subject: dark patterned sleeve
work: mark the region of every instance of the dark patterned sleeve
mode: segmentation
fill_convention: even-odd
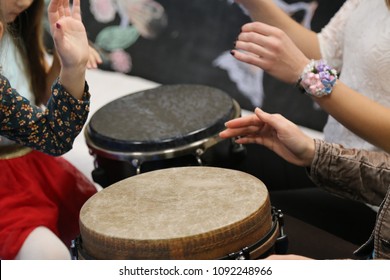
[[[57,81],[53,84],[52,91],[52,95],[45,110],[33,105],[26,99],[18,94],[15,89],[11,88],[9,82],[4,76],[0,75],[0,107],[1,135],[6,137],[26,146],[36,149],[54,156],[63,154],[71,149],[75,138],[80,132],[87,119],[89,111],[89,102],[90,96],[87,83],[85,85],[84,93],[81,100],[75,98],[65,90],[65,88]]]

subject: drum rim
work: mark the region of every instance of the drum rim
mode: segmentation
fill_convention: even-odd
[[[135,165],[139,165],[146,161],[159,160],[169,159],[185,155],[193,154],[196,156],[200,156],[207,150],[218,143],[224,141],[217,134],[210,137],[202,139],[196,142],[190,143],[186,145],[177,146],[167,149],[157,149],[154,151],[136,151],[132,152],[111,150],[102,147],[95,144],[88,134],[85,135],[86,142],[91,154],[95,154],[107,158],[115,160],[119,160],[130,161],[136,160]]]

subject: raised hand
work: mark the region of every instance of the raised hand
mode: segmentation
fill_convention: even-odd
[[[280,29],[261,22],[246,23],[242,28],[235,45],[235,50],[232,50],[232,55],[239,60],[259,67],[271,75],[285,82],[294,83],[298,80],[304,68],[310,60],[305,56],[287,35],[285,32]]]
[[[48,18],[49,20],[51,33],[61,62],[61,66],[67,68],[79,67],[84,68],[86,67],[89,57],[89,47],[85,28],[81,20],[80,5],[80,0],[74,0],[72,8],[70,9],[69,0],[51,0],[48,9]]]

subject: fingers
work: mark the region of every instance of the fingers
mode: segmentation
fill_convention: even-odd
[[[95,69],[99,66],[97,65],[102,63],[102,59],[100,55],[93,47],[89,46],[89,58],[87,66],[88,69]]]
[[[265,112],[259,108],[256,108],[255,111],[256,116],[265,123],[272,127],[276,130],[278,131],[282,131],[286,129],[290,126],[292,125],[296,126],[293,123],[281,115],[279,114],[270,114]]]
[[[242,137],[237,143],[253,143],[258,140],[256,137],[267,135],[271,132],[275,133],[275,131],[285,132],[292,128],[294,124],[279,114],[270,114],[265,112],[259,108],[255,108],[255,114],[254,114],[239,118],[229,121],[224,125],[228,128],[222,132],[218,135],[222,138]]]
[[[70,9],[69,0],[63,0],[63,8],[64,16],[71,16],[71,12]]]
[[[253,115],[249,115],[231,120],[225,123],[225,125],[227,129],[221,132],[219,135],[222,138],[228,138],[242,136],[256,135],[263,127],[264,126],[264,122],[258,118],[255,114],[251,114]]]
[[[269,68],[271,63],[275,58],[276,52],[274,51],[279,49],[278,45],[280,40],[273,35],[279,30],[270,26],[259,22],[255,22],[244,25],[235,43],[236,50],[232,50],[232,55],[237,59],[243,62],[251,64],[259,67],[265,70]]]
[[[58,5],[57,14],[58,12],[58,17],[61,18],[65,16],[65,6],[66,4],[64,3],[70,0],[60,0]],[[69,8],[69,2],[68,4],[68,10]]]
[[[220,133],[219,135],[221,138],[225,138],[240,137],[238,136],[242,137],[250,135],[254,135],[261,129],[257,126],[247,126],[249,127],[237,128],[229,128],[221,132]]]
[[[265,36],[269,36],[277,32],[278,28],[275,27],[261,22],[249,22],[251,23],[244,24],[241,29],[241,32],[254,32]]]
[[[267,61],[262,57],[261,58],[261,54],[259,55],[248,53],[236,50],[232,50],[231,53],[236,59],[242,62],[246,63],[259,67],[263,69],[266,68]]]
[[[225,126],[228,128],[233,128],[244,127],[252,125],[258,125],[260,121],[259,122],[258,116],[257,118],[255,114],[251,114],[246,116],[234,119],[231,120],[225,123]]]
[[[242,27],[241,32],[238,37],[238,42],[241,42],[243,47],[245,44],[243,43],[252,43],[257,47],[261,46],[263,50],[265,50],[271,47],[275,44],[274,37],[279,38],[284,34],[281,30],[272,26],[259,22],[254,22],[252,23],[246,24]],[[250,48],[255,46],[248,45]]]
[[[81,21],[81,15],[80,0],[75,0],[73,1],[72,10],[70,7],[69,0],[51,0],[48,7],[49,19],[51,16],[51,19],[52,23],[65,16],[71,16],[76,19]]]
[[[62,1],[60,0],[51,0],[48,7],[48,12],[50,13],[57,12],[59,4]]]
[[[73,1],[72,14],[73,18],[74,18],[81,21],[81,15],[80,0],[75,0]]]
[[[56,23],[59,18],[58,12],[58,8],[62,0],[51,0],[48,7],[48,18],[50,25],[51,29],[52,29],[54,24]]]

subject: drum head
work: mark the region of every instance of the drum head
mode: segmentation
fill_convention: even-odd
[[[272,226],[271,208],[267,189],[261,181],[252,175],[235,170],[212,167],[179,167],[153,171],[128,178],[98,192],[85,203],[80,212],[80,228],[84,252],[95,259],[218,259],[254,243],[266,235]]]
[[[156,88],[127,95],[109,103],[97,111],[92,117],[88,125],[86,132],[92,143],[104,149],[125,152],[146,152],[172,148],[194,142],[216,134],[224,129],[224,123],[237,114],[233,101],[225,92],[215,88],[199,85],[165,85]]]

